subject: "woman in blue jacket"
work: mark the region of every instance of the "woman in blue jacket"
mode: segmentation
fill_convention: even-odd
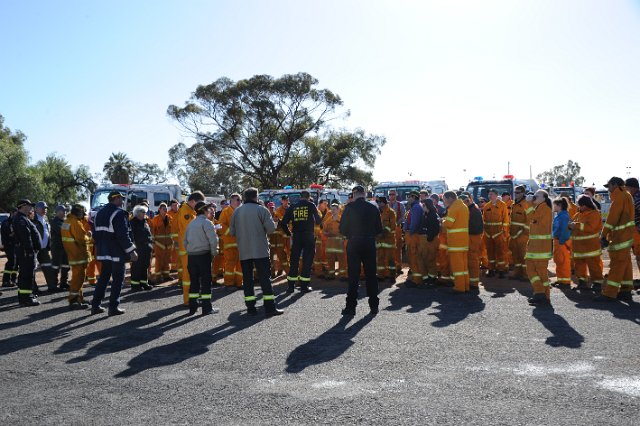
[[[553,228],[552,228],[554,243],[554,261],[556,265],[556,280],[555,285],[559,287],[563,286],[567,288],[571,287],[571,231],[568,226],[571,221],[568,211],[568,201],[564,198],[559,198],[553,201],[553,209],[556,214],[553,221]]]

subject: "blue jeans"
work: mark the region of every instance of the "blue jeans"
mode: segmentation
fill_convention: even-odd
[[[115,310],[118,306],[120,302],[120,295],[125,275],[126,265],[124,262],[114,262],[103,259],[101,272],[97,284],[92,301],[92,308],[96,309],[100,306],[101,302],[105,295],[106,288],[111,278],[111,290],[109,302],[109,310]]]

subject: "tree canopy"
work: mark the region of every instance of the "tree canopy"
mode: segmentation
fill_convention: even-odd
[[[585,179],[580,175],[581,169],[578,163],[571,160],[568,160],[567,164],[554,166],[553,168],[537,175],[537,179],[539,183],[543,183],[547,186],[569,186],[572,182],[577,186],[582,186]]]
[[[86,165],[80,165],[74,170],[64,158],[51,154],[44,159],[32,165],[29,164],[29,155],[24,145],[27,138],[21,131],[14,132],[4,126],[4,118],[0,114],[0,210],[7,210],[15,205],[20,198],[28,198],[34,201],[44,201],[53,206],[59,203],[71,204],[86,198],[86,191],[93,191],[96,185]]]
[[[106,179],[110,180],[114,184],[160,184],[167,182],[166,172],[155,163],[141,163],[132,161],[126,153],[120,152],[112,153],[103,167],[103,171]]]
[[[200,173],[207,173],[212,186],[220,192],[234,190],[227,185],[253,185],[263,188],[277,188],[286,185],[306,186],[313,182],[341,185],[346,185],[356,181],[366,183],[372,180],[371,172],[364,169],[373,167],[376,156],[386,141],[382,136],[368,135],[362,130],[351,131],[330,129],[330,122],[348,114],[337,111],[343,104],[341,98],[329,90],[316,88],[318,81],[309,74],[300,73],[276,78],[266,75],[259,75],[235,82],[223,77],[208,85],[198,87],[184,107],[169,106],[167,112],[197,141],[190,147],[179,144],[171,148],[169,168],[193,189],[204,189],[192,186],[203,178],[191,176]]]

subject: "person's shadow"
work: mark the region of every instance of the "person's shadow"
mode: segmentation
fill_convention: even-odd
[[[332,361],[344,354],[354,343],[353,339],[375,316],[368,314],[350,326],[346,327],[353,317],[344,316],[332,327],[316,338],[308,341],[294,349],[289,355],[286,361],[287,364],[286,371],[290,373],[300,373],[307,367]]]
[[[535,307],[532,312],[532,316],[538,320],[544,327],[553,334],[546,339],[546,344],[553,347],[565,347],[575,349],[580,348],[585,340],[583,336],[579,333],[561,316],[555,313],[553,307],[548,306],[546,307]]]
[[[181,363],[191,358],[202,355],[209,351],[209,347],[219,341],[227,337],[259,323],[262,319],[255,317],[251,317],[239,312],[235,312],[229,315],[227,322],[216,327],[197,334],[191,335],[183,339],[164,345],[151,348],[131,359],[128,363],[128,368],[113,377],[124,378],[130,377],[150,369],[164,367]]]

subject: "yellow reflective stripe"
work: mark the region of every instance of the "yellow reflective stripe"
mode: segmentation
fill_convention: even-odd
[[[525,257],[525,259],[529,259],[542,260],[551,259],[552,257],[552,253],[550,252],[536,253],[528,252]]]
[[[448,247],[448,251],[451,252],[459,252],[468,251],[468,247]]]
[[[609,280],[607,280],[607,285],[608,285],[619,288],[621,287],[621,283]]]
[[[529,236],[529,238],[532,240],[548,240],[552,239],[552,235],[550,234],[534,234]]]
[[[203,300],[210,300],[212,297],[212,295],[210,294],[201,294],[200,298]]]
[[[530,214],[536,210],[532,207],[527,208],[525,211],[527,214]]]
[[[310,282],[311,280],[311,278],[305,277],[300,276],[299,279],[301,281],[306,282]]]
[[[155,238],[167,238],[171,237],[172,234],[166,234],[162,235],[158,234],[153,236]]]
[[[343,253],[343,250],[341,249],[326,248],[326,253]]]
[[[501,231],[495,234],[490,236],[493,240],[494,239],[503,233],[503,231]]]
[[[273,295],[269,295],[263,294],[263,301],[275,300],[275,296],[272,294]]]
[[[27,290],[23,289],[19,289],[18,292],[20,294],[31,294],[32,292],[33,291],[29,289]]]
[[[571,238],[575,241],[580,240],[585,240],[595,238],[599,238],[600,236],[600,234],[590,234],[592,235],[580,236],[574,236]]]
[[[65,242],[75,242],[75,239],[71,237],[62,237],[62,241]]]
[[[445,244],[440,244],[439,247],[439,249],[444,250],[445,250],[449,247]]]
[[[454,218],[450,216],[446,216],[445,219],[446,220],[453,223],[454,221],[455,223],[455,218]]]
[[[447,232],[450,233],[461,233],[468,232],[468,228],[459,228],[457,229],[447,229]]]
[[[612,229],[614,228],[614,226],[608,223],[605,223],[604,226],[605,228]]]
[[[592,257],[600,256],[602,253],[600,249],[597,249],[599,250],[588,252],[575,252],[573,253],[573,257],[577,259],[581,258],[585,258]]]
[[[453,272],[453,274],[451,274],[455,277],[458,276],[462,276],[470,274],[467,272],[469,271],[466,271],[462,272]]]
[[[623,225],[613,227],[612,229],[615,231],[616,230],[620,230],[635,226],[635,221],[631,221]]]
[[[624,249],[629,248],[633,246],[633,240],[629,240],[624,242],[610,245],[609,247],[609,251],[615,251]]]
[[[246,302],[255,301],[256,301],[256,296],[245,296],[244,299]]]
[[[237,247],[237,243],[227,243],[229,244],[224,244],[223,248],[226,249]]]
[[[163,244],[157,241],[154,241],[154,244],[158,246],[163,249],[166,249],[166,246]]]
[[[530,227],[524,223],[516,222],[511,222],[511,226],[512,225],[520,226],[526,229],[530,229]]]
[[[391,228],[387,226],[385,226],[384,229],[390,232],[391,232]]]
[[[178,253],[180,256],[183,256],[187,254],[187,251],[183,251],[179,250]]]
[[[501,226],[504,224],[501,222],[485,222],[485,225],[492,226]]]
[[[189,293],[188,298],[189,296],[189,299],[199,298],[200,296],[200,294],[198,293]]]
[[[73,266],[74,265],[87,264],[88,262],[88,260],[84,259],[86,260],[70,261],[69,260],[69,265]]]

